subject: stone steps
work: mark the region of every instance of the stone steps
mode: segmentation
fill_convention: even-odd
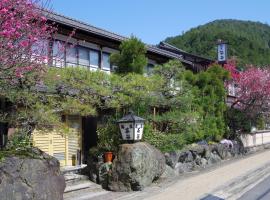
[[[66,186],[64,193],[64,199],[67,200],[79,200],[88,199],[99,195],[103,195],[107,193],[107,191],[103,190],[101,186],[95,183],[90,181],[88,176],[80,174],[82,169],[85,167],[83,166],[75,166],[73,167],[68,167],[62,168],[62,174],[63,174],[65,178]]]
[[[96,189],[101,189],[101,186],[94,183],[88,180],[80,180],[82,181],[78,181],[72,184],[68,183],[66,187],[64,192],[66,193],[80,190],[88,188],[89,189],[98,190]]]
[[[92,198],[101,197],[102,197],[110,192],[105,190],[104,190],[100,188],[83,188],[85,189],[75,190],[77,191],[72,191],[65,193],[64,194],[64,200],[88,200]]]
[[[70,174],[80,174],[82,170],[86,167],[88,166],[84,164],[83,165],[73,166],[66,166],[61,168],[61,172],[63,175]]]
[[[64,174],[66,185],[67,186],[71,186],[76,184],[80,181],[89,181],[89,177],[85,175],[75,174],[66,174],[65,176]]]

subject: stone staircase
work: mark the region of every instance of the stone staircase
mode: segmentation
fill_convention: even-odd
[[[67,200],[85,200],[108,193],[108,191],[104,190],[101,186],[89,180],[88,176],[84,175],[81,175],[81,171],[86,166],[76,166],[74,167],[68,167],[64,168],[61,170],[65,178],[66,183],[66,187],[64,193],[64,199]]]

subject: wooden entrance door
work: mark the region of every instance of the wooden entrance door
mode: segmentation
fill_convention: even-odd
[[[67,161],[67,165],[78,165],[83,163],[81,163],[81,159],[82,139],[81,135],[82,133],[82,128],[81,117],[79,116],[74,116],[76,115],[72,116],[67,116],[67,123],[70,128],[70,132],[67,136],[67,141],[68,151],[66,155],[68,157]]]
[[[33,141],[33,145],[50,155],[53,156],[59,160],[61,166],[69,166],[81,164],[81,117],[77,116],[67,116],[66,120],[67,124],[70,128],[69,134],[60,134],[55,131],[47,132],[46,133],[39,131],[35,130],[32,135]]]

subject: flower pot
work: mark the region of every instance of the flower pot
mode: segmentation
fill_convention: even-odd
[[[105,152],[104,155],[104,159],[105,163],[108,162],[112,162],[113,158],[113,152]]]

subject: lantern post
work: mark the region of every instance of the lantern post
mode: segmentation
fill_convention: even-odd
[[[135,115],[134,114],[133,112],[129,112],[129,113],[119,120],[117,122],[119,126],[121,133],[122,138],[124,141],[131,142],[136,142],[141,140],[143,135],[144,125],[145,119],[142,118]]]

